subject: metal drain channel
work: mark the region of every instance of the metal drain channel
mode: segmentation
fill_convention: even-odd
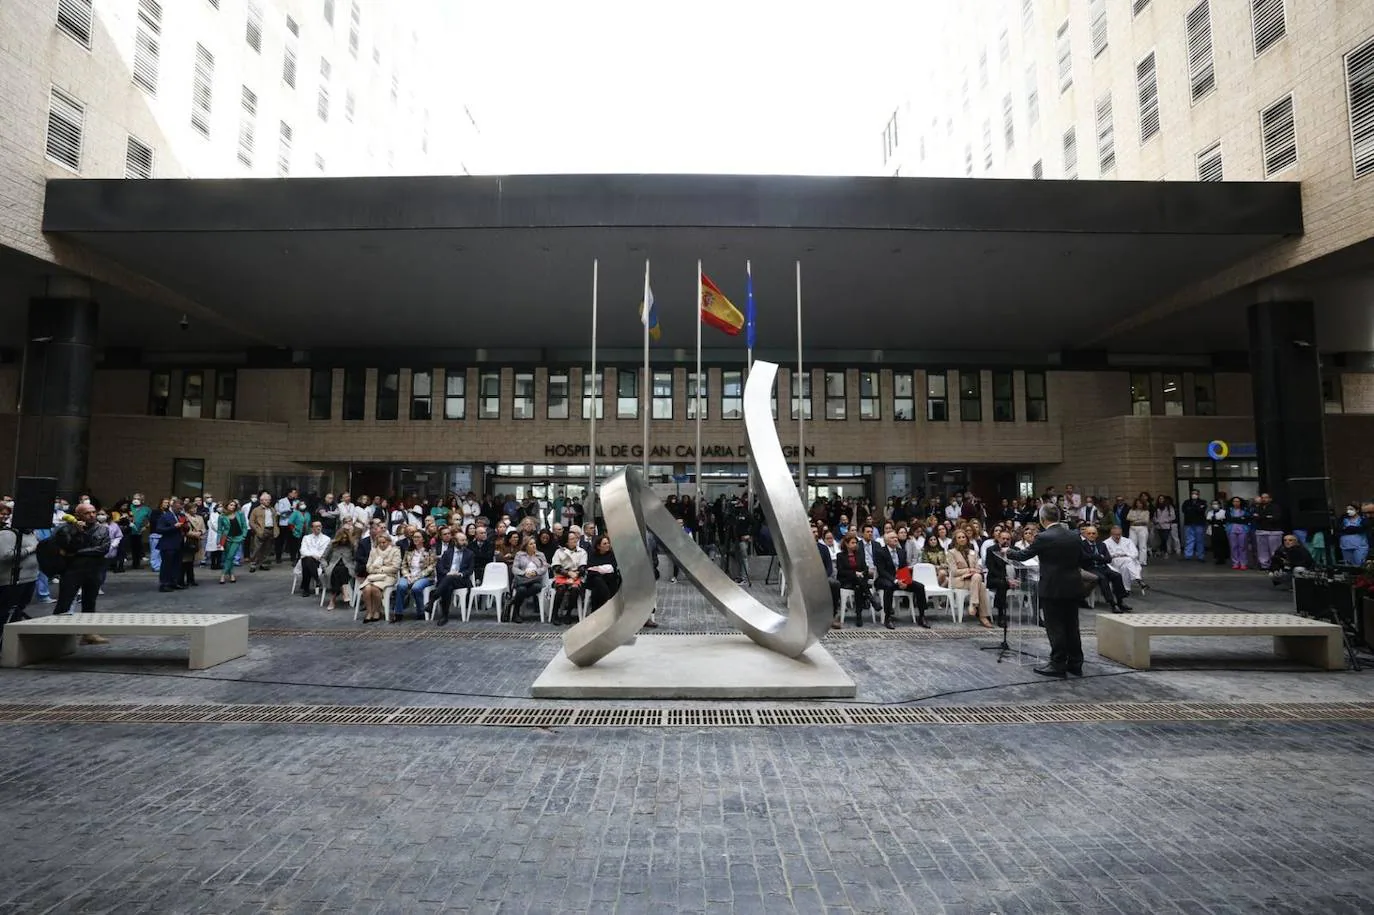
[[[1296,703],[1120,702],[1116,703],[925,707],[872,706],[647,708],[612,708],[581,706],[483,707],[433,707],[211,704],[57,704],[0,703],[0,724],[230,724],[507,727],[513,728],[608,727],[684,727],[688,728],[889,725],[997,725],[1251,721],[1311,722],[1322,721],[1374,721],[1374,702]]]
[[[298,629],[265,627],[250,629],[250,637],[320,637],[347,640],[408,640],[427,639],[496,641],[513,640],[560,640],[563,633],[556,631],[530,631],[483,629],[468,630],[431,627],[402,629]],[[833,630],[827,633],[823,642],[887,640],[953,640],[997,637],[984,629],[910,629],[888,630],[876,627],[868,630],[860,629]],[[668,638],[676,636],[731,636],[740,634],[733,630],[661,630],[640,633],[640,638]],[[1037,627],[1012,627],[1012,631],[1019,629],[1033,629]]]

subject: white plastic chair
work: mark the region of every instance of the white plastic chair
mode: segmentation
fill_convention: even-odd
[[[962,606],[957,589],[939,586],[936,567],[929,563],[918,563],[912,567],[913,580],[922,584],[925,589],[927,598],[931,600],[939,599],[944,601],[950,612],[952,622],[959,623],[962,617]]]
[[[917,619],[915,595],[909,590],[894,589],[892,593],[892,604],[894,617],[899,609],[899,603],[904,601],[907,605],[914,625]]]
[[[503,606],[503,598],[509,591],[509,568],[502,562],[490,562],[485,566],[482,583],[470,590],[467,600],[463,601],[462,616],[463,622],[469,621],[471,611],[483,597],[491,597],[497,621],[501,622]]]
[[[842,626],[844,623],[847,609],[856,611],[856,617],[858,612],[855,606],[855,593],[853,589],[849,589],[841,588],[839,592],[839,614]]]
[[[351,604],[354,611],[353,621],[357,622],[363,609],[361,594],[365,583],[355,580],[352,585]],[[389,622],[392,617],[392,608],[391,604],[395,589],[393,585],[383,590],[382,601],[385,619]]]
[[[302,567],[299,559],[293,569],[289,596],[294,595],[302,582]]]

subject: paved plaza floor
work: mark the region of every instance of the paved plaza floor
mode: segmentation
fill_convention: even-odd
[[[528,687],[559,648],[557,626],[496,624],[488,613],[468,624],[369,624],[287,594],[290,570],[279,568],[221,587],[207,574],[199,588],[161,595],[147,571],[110,576],[100,610],[251,614],[249,655],[204,671],[187,671],[185,639],[123,637],[40,667],[0,671],[0,828],[10,853],[0,875],[0,912],[890,912],[947,913],[1374,912],[1374,671],[1317,672],[1274,660],[1270,639],[1161,640],[1152,671],[1132,671],[1096,657],[1092,612],[1083,611],[1087,677],[1058,682],[1035,676],[1025,656],[997,662],[994,635],[933,612],[934,629],[845,629],[826,644],[860,687],[856,700],[729,703],[531,700]],[[1132,602],[1138,611],[1283,612],[1292,602],[1263,576],[1167,562],[1149,569],[1155,589]],[[688,584],[660,584],[659,638],[727,628]],[[1046,651],[1040,630],[1019,628],[1011,639],[1031,655]]]

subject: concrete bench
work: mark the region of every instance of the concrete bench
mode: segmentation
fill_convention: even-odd
[[[81,635],[190,635],[190,670],[204,669],[246,655],[249,617],[241,614],[81,613],[51,616],[10,623],[3,628],[3,646],[0,650],[0,667],[13,668],[54,659],[74,652]]]
[[[1245,614],[1152,613],[1148,614],[1105,614],[1097,616],[1096,629],[1099,655],[1136,669],[1150,669],[1150,639],[1154,636],[1273,636],[1276,655],[1328,670],[1340,670],[1346,668],[1341,628],[1334,624],[1286,614]]]

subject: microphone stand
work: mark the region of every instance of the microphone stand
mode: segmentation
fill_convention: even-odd
[[[998,651],[996,660],[999,664],[1012,655],[1017,654],[1039,660],[1038,656],[1022,650],[1012,648],[1009,643],[1009,631],[1010,615],[1009,608],[1002,608],[1001,613],[1001,639],[1000,643],[993,645],[980,646],[979,651]],[[998,553],[1004,564],[1004,569],[1007,562],[1004,550],[998,549]]]

